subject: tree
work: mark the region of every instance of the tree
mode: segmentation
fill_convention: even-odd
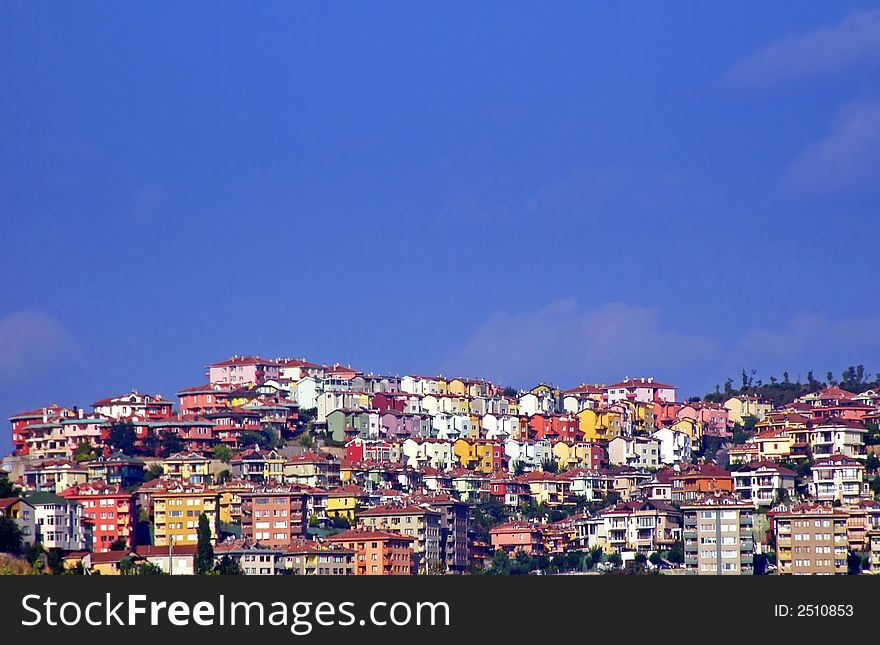
[[[165,575],[164,571],[157,564],[150,562],[145,562],[138,565],[137,571],[137,575],[143,576],[150,575]]]
[[[489,569],[489,575],[509,575],[510,571],[510,562],[509,557],[503,549],[499,548],[494,551],[492,562]]]
[[[607,561],[615,567],[619,567],[621,565],[622,561],[621,555],[617,553],[613,553],[608,556]]]
[[[126,540],[122,538],[118,538],[112,542],[109,546],[109,551],[123,551],[127,549],[128,545]]]
[[[205,575],[211,572],[214,567],[214,558],[210,526],[208,518],[203,512],[200,516],[197,534],[197,549],[194,564],[194,571],[196,575]]]
[[[667,559],[670,563],[677,564],[684,562],[684,550],[683,541],[679,540],[674,542],[673,546],[670,550],[667,555]]]
[[[228,555],[224,555],[217,564],[215,571],[218,575],[242,575],[242,570],[239,562]]]
[[[22,533],[20,528],[13,518],[4,516],[0,516],[0,552],[4,553],[17,554],[21,552],[22,548]]]
[[[121,452],[128,455],[134,454],[137,438],[135,431],[134,424],[129,421],[117,421],[110,424],[108,442],[114,450]]]
[[[648,559],[653,566],[659,566],[662,561],[662,556],[657,552],[652,552]]]
[[[79,463],[91,460],[95,458],[95,452],[89,441],[82,441],[78,443],[76,448],[73,453],[73,460]]]
[[[214,458],[225,463],[229,463],[232,456],[230,448],[224,444],[217,444],[213,449],[213,454]]]
[[[515,460],[513,463],[513,472],[514,476],[520,476],[526,473],[526,466],[524,462],[520,460]]]
[[[184,449],[184,445],[183,441],[177,433],[170,430],[164,430],[161,432],[160,445],[160,450],[163,456],[167,457]]]
[[[9,481],[8,476],[4,473],[0,473],[0,498],[18,497],[20,492],[18,488]]]

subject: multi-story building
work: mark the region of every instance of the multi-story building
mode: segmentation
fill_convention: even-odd
[[[82,507],[78,502],[61,497],[53,493],[37,492],[26,495],[21,499],[34,510],[35,537],[34,542],[40,542],[44,548],[71,551],[92,550],[92,524],[85,518]]]
[[[165,459],[159,462],[165,477],[176,480],[184,484],[210,484],[214,482],[210,470],[210,459],[196,452],[185,451],[172,454]]]
[[[289,572],[295,575],[355,575],[355,561],[356,553],[353,548],[348,548],[340,544],[332,544],[328,547],[311,542],[302,542],[289,545],[283,549],[282,563],[285,573]]]
[[[137,510],[134,493],[126,492],[119,486],[107,484],[98,479],[88,483],[74,486],[60,493],[60,497],[78,502],[82,508],[84,517],[92,523],[93,549],[96,553],[109,551],[112,544],[118,540],[124,541],[128,548],[136,548],[136,532]]]
[[[608,454],[609,462],[613,465],[626,465],[641,468],[657,468],[660,464],[660,443],[658,439],[636,436],[617,436],[608,443]]]
[[[242,537],[251,541],[275,548],[282,548],[303,537],[306,533],[308,525],[308,495],[301,487],[290,485],[278,485],[241,493],[242,505]]]
[[[413,497],[413,501],[426,504],[441,512],[440,525],[440,545],[441,559],[446,573],[464,573],[468,568],[470,563],[469,542],[470,505],[445,494]]]
[[[776,540],[776,549],[778,572],[782,574],[805,575],[838,575],[847,573],[847,557],[848,553],[847,532],[847,514],[842,510],[831,506],[810,504],[790,505],[782,504],[771,511]]]
[[[647,553],[669,549],[681,536],[681,512],[667,502],[659,500],[636,500],[621,503],[601,511],[596,519],[595,526],[591,531],[592,535],[581,536],[586,538],[590,548],[598,546],[611,551],[635,551]]]
[[[283,478],[286,483],[298,484],[306,486],[326,488],[332,488],[340,485],[340,461],[330,454],[322,453],[308,452],[302,455],[290,458],[283,464]]]
[[[58,493],[76,485],[86,483],[89,479],[88,467],[66,459],[56,460],[52,459],[40,462],[26,469],[22,476],[22,482],[25,489],[30,491]]]
[[[686,567],[689,572],[701,575],[751,575],[753,571],[754,540],[752,532],[753,506],[731,495],[708,495],[699,501],[681,506],[684,521],[683,534]]]
[[[741,498],[750,502],[757,508],[761,506],[771,506],[787,498],[791,495],[795,487],[796,473],[768,460],[746,464],[738,470],[731,473],[735,491]]]
[[[859,500],[871,496],[868,483],[864,481],[865,467],[863,463],[855,459],[839,454],[817,458],[814,462],[812,469],[812,479],[809,485],[811,495],[821,502],[830,502],[837,501],[843,504],[857,504]]]
[[[142,394],[134,390],[127,394],[103,399],[92,404],[95,413],[113,419],[119,420],[134,417],[142,419],[157,419],[166,417],[171,414],[173,403],[160,395]]]
[[[231,461],[234,477],[243,480],[261,484],[277,484],[284,482],[284,475],[285,459],[277,450],[261,450],[257,447],[245,450]]]
[[[211,384],[224,384],[239,385],[250,384],[259,385],[268,380],[278,380],[280,373],[280,366],[276,361],[263,359],[258,356],[240,356],[236,355],[227,360],[221,361],[208,366],[208,376]]]
[[[168,546],[170,539],[176,545],[190,545],[197,544],[199,523],[202,513],[207,517],[213,542],[217,536],[218,508],[219,493],[211,487],[194,484],[186,484],[170,481],[150,491],[152,520],[154,527],[154,546]]]
[[[416,538],[396,532],[368,528],[350,530],[326,538],[326,542],[354,552],[354,575],[411,575],[415,569],[413,554],[413,544]]]
[[[544,535],[547,525],[534,521],[526,521],[516,520],[501,524],[490,529],[490,539],[493,549],[500,549],[512,556],[521,550],[530,555],[536,556],[546,554]]]
[[[733,493],[733,480],[731,473],[714,464],[701,464],[697,465],[685,464],[680,467],[680,471],[670,477],[672,484],[672,502],[681,504],[695,501],[709,494],[718,492],[723,493]]]
[[[867,432],[865,425],[858,421],[831,417],[825,419],[814,425],[808,436],[812,455],[816,458],[839,454],[852,458],[865,456],[865,436]]]
[[[431,574],[441,572],[444,565],[441,559],[440,534],[441,512],[424,505],[406,504],[383,504],[359,513],[358,518],[363,527],[392,531],[415,538],[413,549],[414,566],[419,573]]]

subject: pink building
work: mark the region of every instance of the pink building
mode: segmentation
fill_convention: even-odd
[[[208,366],[208,376],[211,384],[231,384],[235,385],[248,384],[261,384],[268,380],[278,380],[280,376],[280,366],[277,361],[264,359],[258,356],[234,356],[229,359]]]

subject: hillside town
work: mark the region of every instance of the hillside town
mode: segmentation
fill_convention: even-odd
[[[626,377],[615,383],[583,383],[565,389],[543,382],[523,391],[477,378],[373,374],[342,364],[236,355],[208,366],[206,375],[176,393],[176,399],[137,390],[112,394],[85,406],[53,403],[10,415],[13,453],[2,460],[0,496],[0,568],[6,573],[108,575],[586,575],[590,574],[739,575],[880,574],[880,431],[880,389],[850,368],[842,379],[791,383],[787,374],[770,388],[743,374],[743,387],[735,390],[730,381],[708,396],[680,401],[677,388],[648,376]]]

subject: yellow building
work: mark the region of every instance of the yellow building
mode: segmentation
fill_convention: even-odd
[[[210,471],[210,459],[198,453],[185,451],[172,454],[167,458],[159,462],[165,476],[185,484],[189,483],[196,484],[213,484],[213,476]]]
[[[453,451],[457,458],[459,466],[466,469],[472,469],[479,460],[476,443],[467,439],[459,438],[453,443]]]
[[[791,449],[794,443],[793,436],[787,431],[783,429],[772,429],[760,433],[750,440],[758,447],[759,459],[763,460],[767,459],[777,461],[788,459],[791,455]]]
[[[447,386],[447,390],[449,394],[461,396],[465,396],[469,394],[467,385],[464,380],[459,378],[456,378],[449,381]]]
[[[351,524],[355,519],[359,504],[364,499],[365,493],[361,487],[354,485],[342,486],[328,491],[326,505],[326,513],[328,517],[345,517]]]
[[[686,417],[682,417],[670,426],[673,430],[685,433],[690,437],[692,444],[696,445],[701,440],[703,427],[701,423],[694,419]]]
[[[593,442],[601,440],[610,440],[622,434],[622,417],[620,413],[609,409],[592,410],[588,408],[576,413],[579,421],[579,429],[583,433],[585,442]]]
[[[218,496],[218,515],[220,523],[231,524],[240,524],[242,519],[242,503],[241,494],[253,490],[253,483],[238,479],[229,481],[217,488]]]
[[[558,465],[561,470],[567,470],[580,467],[591,469],[597,468],[599,466],[592,464],[592,444],[582,442],[574,443],[567,443],[563,441],[559,441],[554,444],[552,449]]]
[[[772,409],[772,405],[755,397],[741,396],[737,396],[725,401],[724,406],[728,411],[728,418],[731,423],[738,424],[742,424],[745,417],[753,417],[761,421]]]
[[[212,536],[212,541],[216,541],[219,500],[219,493],[211,487],[196,485],[180,485],[151,493],[153,527],[154,529],[154,546],[167,546],[171,538],[176,545],[197,545],[197,535],[200,516],[204,514],[207,516]]]

